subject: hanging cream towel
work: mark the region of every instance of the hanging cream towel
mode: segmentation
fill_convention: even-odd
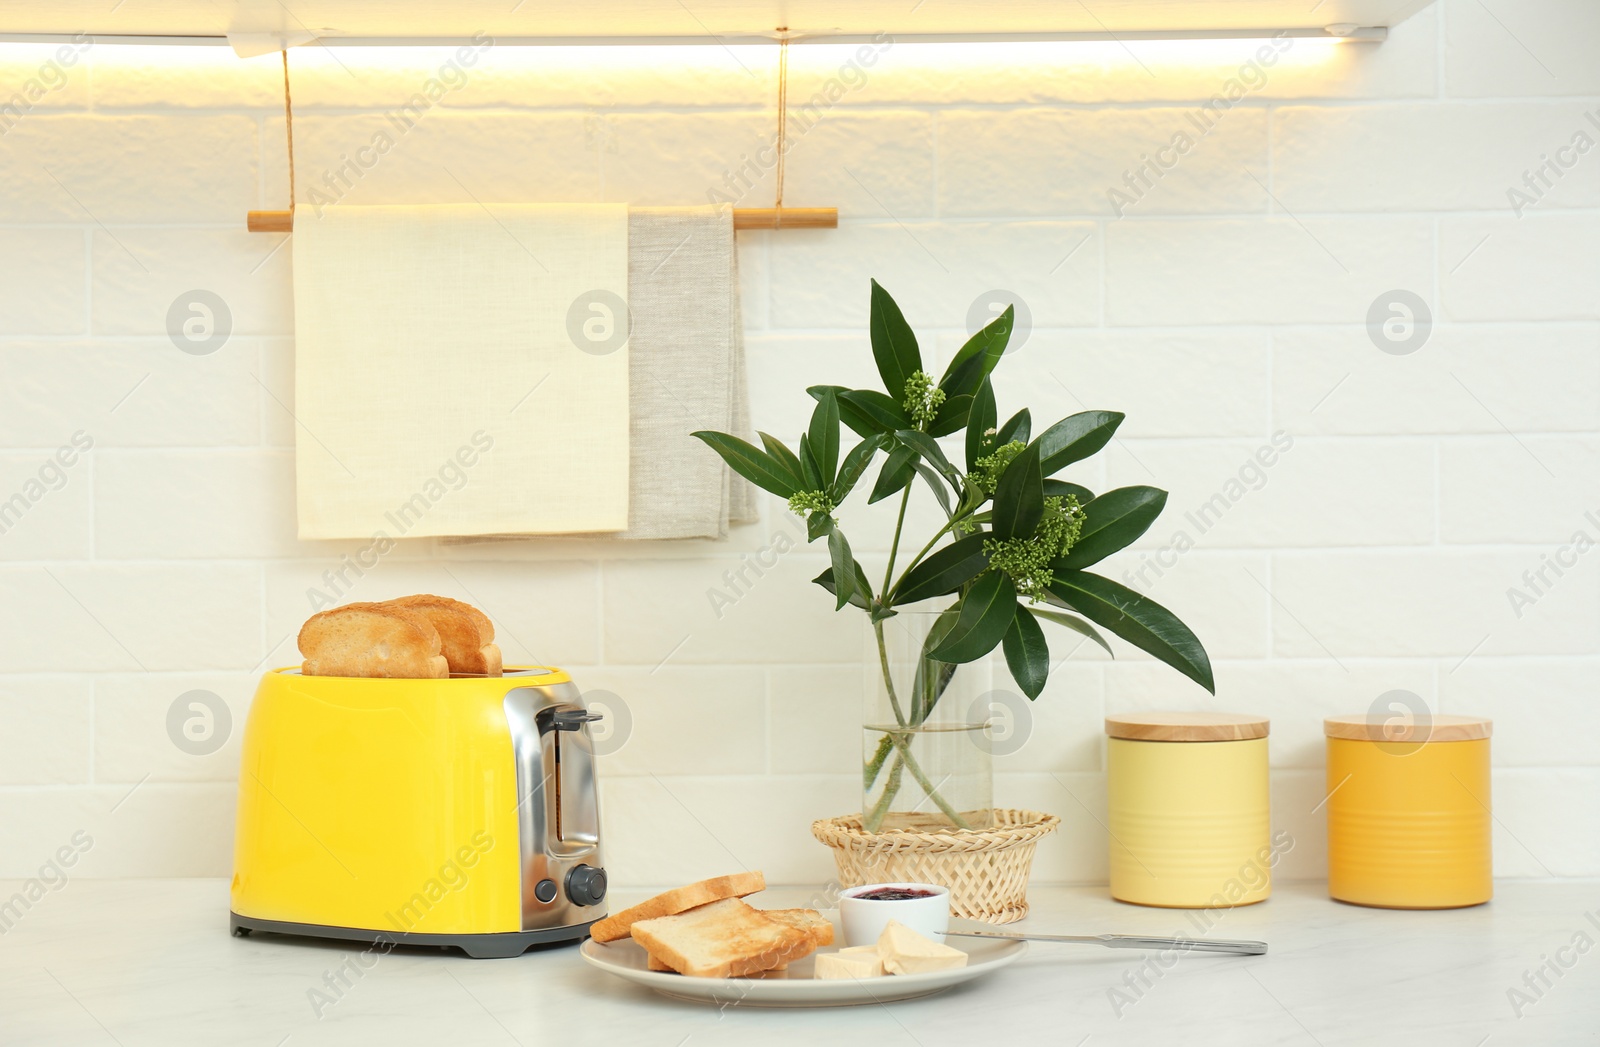
[[[628,216],[626,205],[476,205],[325,207],[319,217],[302,208],[293,237],[296,326],[296,449],[299,536],[307,539],[621,531],[629,522],[629,349],[627,344]]]
[[[690,434],[703,429],[731,432],[753,441],[749,415],[736,249],[730,211],[708,207],[686,208],[634,208],[629,217],[629,273],[632,464],[630,475],[630,520],[626,530],[597,537],[634,540],[726,537],[730,524],[756,519],[754,487],[731,471],[715,453]],[[517,539],[521,534],[486,539],[464,538],[463,542]]]

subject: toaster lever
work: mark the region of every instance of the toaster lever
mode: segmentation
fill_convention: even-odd
[[[586,723],[596,722],[603,719],[603,714],[579,709],[559,709],[550,713],[541,726],[546,730],[563,731],[577,731]]]

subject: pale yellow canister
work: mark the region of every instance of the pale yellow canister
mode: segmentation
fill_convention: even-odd
[[[1111,895],[1121,901],[1152,906],[1187,908],[1220,908],[1257,903],[1270,896],[1270,871],[1278,856],[1271,840],[1267,718],[1223,713],[1154,712],[1108,716],[1108,815]]]
[[[1326,719],[1329,894],[1336,900],[1368,906],[1409,909],[1453,908],[1487,903],[1493,894],[1492,873],[1489,736],[1492,722],[1478,717],[1440,716],[1399,723],[1369,715]]]

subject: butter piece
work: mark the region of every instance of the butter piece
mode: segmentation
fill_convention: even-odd
[[[821,980],[881,977],[886,974],[885,967],[876,947],[868,946],[843,949],[832,953],[819,953],[815,955],[814,978]]]
[[[934,942],[891,919],[885,927],[878,941],[877,950],[887,971],[892,974],[915,974],[964,967],[968,960],[967,954],[958,949]]]
[[[877,960],[882,960],[877,945],[842,948],[836,951],[836,955],[854,957],[865,957]]]

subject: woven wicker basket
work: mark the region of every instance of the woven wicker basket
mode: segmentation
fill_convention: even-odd
[[[869,883],[918,882],[939,884],[950,888],[953,915],[994,924],[1011,923],[1027,915],[1026,886],[1037,841],[1060,825],[1058,816],[1023,810],[995,809],[993,828],[978,830],[936,830],[896,829],[874,834],[864,831],[859,814],[815,821],[812,826],[813,836],[833,849],[842,887],[851,887]]]

